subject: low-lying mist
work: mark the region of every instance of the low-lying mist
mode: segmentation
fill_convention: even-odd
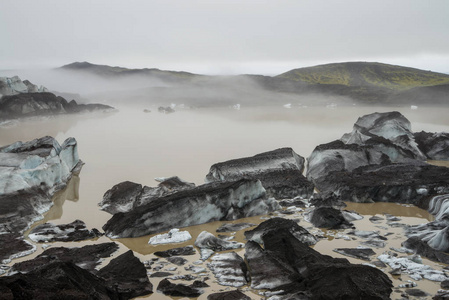
[[[59,69],[45,69],[0,71],[0,76],[18,76],[23,80],[27,79],[35,84],[45,86],[52,92],[65,98],[69,101],[73,99],[81,103],[102,103],[112,105],[139,105],[144,107],[158,105],[167,106],[173,104],[183,104],[188,107],[225,107],[239,104],[243,106],[280,106],[284,105],[301,106],[351,105],[355,102],[349,97],[328,95],[312,92],[299,94],[289,91],[297,88],[293,86],[289,87],[281,86],[272,77],[253,75],[225,76],[208,76],[196,75],[191,78],[177,82],[169,82],[156,76],[133,74],[123,76],[107,77],[81,71]]]

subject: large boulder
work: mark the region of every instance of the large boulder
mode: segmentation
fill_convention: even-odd
[[[304,228],[298,225],[298,223],[292,220],[276,217],[265,221],[260,224],[255,228],[251,230],[243,232],[247,240],[251,240],[261,244],[263,235],[264,235],[271,231],[276,230],[286,230],[292,234],[296,238],[300,241],[308,245],[313,245],[317,243],[318,239],[314,235],[310,233]]]
[[[107,286],[104,280],[70,262],[53,262],[29,273],[25,274],[18,273],[11,276],[5,276],[0,278],[0,298],[3,299],[96,299],[123,299],[115,289]]]
[[[285,230],[273,230],[262,237],[264,248],[260,247],[256,242],[249,241],[246,246],[246,258],[248,262],[251,278],[251,286],[256,289],[267,289],[283,295],[302,295],[304,299],[329,299],[330,295],[334,299],[388,299],[392,291],[392,283],[386,274],[375,268],[363,265],[351,264],[345,259],[339,259],[321,254],[299,241],[289,232]]]
[[[92,271],[101,263],[102,259],[109,257],[113,253],[118,250],[119,246],[113,242],[105,243],[92,245],[88,245],[81,247],[68,248],[64,247],[54,247],[47,249],[42,253],[36,257],[34,259],[20,262],[13,265],[10,271],[12,273],[20,272],[21,273],[27,273],[49,263],[57,261],[73,263],[82,268]]]
[[[279,207],[275,199],[266,199],[266,193],[260,181],[243,179],[235,182],[219,182],[202,185],[194,188],[179,191],[156,199],[147,204],[141,205],[130,211],[124,213],[118,212],[102,227],[108,236],[116,238],[143,236],[168,230],[172,228],[178,228],[201,224],[213,221],[224,220],[231,220],[268,213],[275,210]]]
[[[138,258],[134,256],[133,252],[130,250],[111,260],[108,265],[102,268],[97,274],[100,277],[106,280],[107,284],[114,287],[122,297],[129,299],[145,295],[152,293],[152,284],[149,282],[146,268]]]
[[[91,268],[85,268],[85,265],[76,264],[74,260],[62,259],[56,257],[42,264],[37,265],[26,273],[17,273],[10,276],[5,276],[0,278],[0,299],[118,299],[129,299],[146,295],[152,292],[152,286],[148,279],[144,265],[133,254],[131,250],[110,261],[110,263],[97,272]]]
[[[307,198],[312,195],[314,187],[302,174],[304,169],[304,158],[295,153],[291,148],[283,148],[266,152],[250,157],[235,159],[219,163],[212,165],[209,172],[206,176],[206,182],[223,181],[231,181],[244,178],[249,179],[257,179],[261,181],[269,196],[279,199],[299,196]]]

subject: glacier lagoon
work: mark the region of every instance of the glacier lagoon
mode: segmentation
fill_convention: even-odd
[[[210,166],[215,163],[235,158],[244,157],[283,147],[290,147],[306,159],[317,145],[335,140],[351,130],[358,117],[370,113],[397,110],[410,120],[413,131],[449,132],[449,122],[442,108],[378,107],[278,107],[227,109],[176,109],[176,113],[166,114],[159,113],[156,107],[135,107],[119,107],[117,112],[59,116],[24,120],[5,124],[0,129],[0,145],[6,145],[20,140],[25,141],[48,135],[55,137],[60,142],[69,137],[75,137],[78,142],[79,156],[85,163],[79,177],[74,177],[67,188],[55,197],[55,204],[40,223],[47,221],[58,224],[70,223],[76,219],[84,220],[89,228],[101,228],[111,216],[99,209],[98,204],[107,190],[117,183],[127,180],[150,186],[157,186],[156,178],[176,175],[187,181],[202,184]],[[353,209],[366,216],[364,220],[354,222],[358,230],[380,230],[368,221],[369,217],[375,214],[389,213],[400,217],[402,223],[421,224],[433,218],[425,211],[417,208],[385,203],[379,203],[370,206],[362,204],[350,204],[348,209]],[[151,260],[153,252],[191,244],[187,242],[182,244],[154,246],[148,244],[149,236],[139,238],[115,240],[122,245],[121,252],[131,248],[143,260]],[[341,247],[356,247],[359,241],[347,241],[336,231],[322,232],[327,237],[314,246],[317,251],[337,257],[344,257],[331,250]],[[400,247],[402,228],[389,228],[392,234],[385,248],[375,250],[380,254],[392,247]],[[222,221],[186,228],[194,239],[204,230],[214,233]],[[439,287],[439,283],[423,280],[418,282],[418,288],[433,294]],[[395,286],[406,283],[409,278],[403,275],[392,279]],[[261,223],[267,215],[235,221]],[[215,292],[225,287],[212,283],[206,293]],[[153,299],[171,299],[157,292],[146,298]],[[54,245],[76,245],[94,243],[89,241],[80,243],[54,243]],[[40,246],[35,254],[14,261],[30,259],[43,251]],[[243,233],[238,232],[233,240],[243,242]],[[313,227],[301,219],[300,226]],[[157,278],[151,278],[152,285],[157,286]],[[349,258],[350,262],[359,263],[363,261]],[[426,260],[426,264],[437,267],[435,263]],[[285,216],[291,218],[300,216],[300,211],[295,215]],[[393,292],[391,296],[400,298],[400,294]],[[259,298],[249,290],[248,295]],[[143,109],[149,109],[152,113],[145,113]],[[101,241],[110,241],[105,237],[101,237]],[[198,299],[206,299],[205,294]]]

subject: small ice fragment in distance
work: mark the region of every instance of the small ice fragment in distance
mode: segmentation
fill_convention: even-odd
[[[173,243],[177,243],[184,242],[191,239],[192,237],[188,231],[178,231],[180,230],[176,228],[172,228],[168,233],[164,234],[160,234],[155,236],[151,238],[150,239],[148,243],[152,245],[164,244]]]
[[[282,106],[285,108],[290,109],[292,105],[293,104],[289,103]]]

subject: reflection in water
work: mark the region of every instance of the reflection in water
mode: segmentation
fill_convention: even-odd
[[[27,232],[31,231],[35,226],[51,221],[60,219],[63,215],[63,206],[66,200],[72,201],[73,202],[77,202],[79,199],[79,193],[80,179],[78,175],[73,175],[67,184],[66,188],[59,191],[54,195],[52,199],[53,203],[52,207],[44,214],[43,219],[33,224]]]

